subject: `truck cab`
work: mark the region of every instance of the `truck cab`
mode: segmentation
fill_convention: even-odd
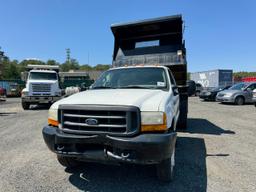
[[[59,84],[59,79],[58,72],[55,70],[51,70],[54,69],[59,69],[53,66],[41,66],[37,65],[37,66],[30,65],[28,66],[29,70],[27,76],[26,86],[22,91],[22,106],[24,110],[29,109],[30,104],[41,104],[48,105],[53,103],[61,98],[61,90]]]
[[[113,62],[113,68],[103,73],[91,87],[88,91],[78,93],[54,103],[49,110],[48,123],[43,129],[43,137],[49,149],[56,154],[59,163],[66,167],[76,166],[81,162],[125,163],[146,164],[156,165],[158,178],[165,181],[170,181],[173,176],[175,155],[176,131],[180,122],[186,122],[186,108],[187,96],[185,91],[186,87],[186,67],[184,63],[179,63],[185,61],[184,52],[179,49],[183,46],[172,45],[173,42],[178,43],[182,32],[182,23],[181,16],[173,16],[125,24],[111,25],[115,38],[115,42]],[[148,34],[152,38],[154,33],[156,38],[161,38],[160,42],[164,47],[159,46],[151,47],[151,53],[144,51],[150,51],[136,48],[136,42],[147,40]],[[167,30],[171,30],[168,37]]]

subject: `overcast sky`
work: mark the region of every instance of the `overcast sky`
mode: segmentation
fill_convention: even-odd
[[[213,69],[234,69],[234,71],[256,71],[256,0],[250,0],[169,0],[71,0],[0,0],[0,16],[1,20],[0,35],[0,45],[7,55],[12,59],[22,60],[26,58],[37,58],[43,60],[54,59],[61,63],[65,61],[65,48],[71,48],[71,57],[78,60],[80,64],[88,64],[88,60],[91,65],[102,64],[110,64],[112,60],[113,40],[113,36],[110,30],[110,25],[113,23],[143,19],[176,14],[182,14],[186,25],[185,36],[188,58],[188,67],[191,72]]]

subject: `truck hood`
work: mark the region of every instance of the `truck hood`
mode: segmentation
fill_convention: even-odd
[[[139,107],[141,111],[159,111],[159,107],[162,100],[168,96],[168,92],[167,91],[147,89],[111,89],[105,90],[90,90],[78,93],[61,100],[53,104],[52,108],[58,108],[59,105],[64,104],[73,104],[104,105],[122,105],[135,106]]]

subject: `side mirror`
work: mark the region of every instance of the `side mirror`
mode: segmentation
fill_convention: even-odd
[[[247,88],[247,91],[252,92],[252,89],[251,88]]]
[[[179,94],[178,87],[176,86],[172,86],[172,88],[174,96],[178,95]]]

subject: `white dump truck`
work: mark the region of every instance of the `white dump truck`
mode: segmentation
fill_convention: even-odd
[[[58,162],[66,167],[76,166],[82,161],[121,163],[147,164],[156,165],[158,178],[165,181],[170,181],[173,177],[175,154],[176,129],[185,129],[187,120],[187,91],[186,81],[187,71],[185,46],[182,37],[182,16],[173,16],[115,25],[111,27],[115,40],[113,63],[113,68],[103,73],[88,91],[78,93],[54,103],[49,110],[48,123],[42,130],[45,142],[50,150],[57,154]]]
[[[30,105],[33,104],[40,104],[49,105],[60,99],[61,99],[62,95],[62,91],[61,91],[58,72],[59,72],[59,66],[43,65],[28,65],[26,69],[28,70],[25,72],[26,86],[22,91],[22,97],[21,95],[22,105],[23,109],[25,110],[29,109]]]

